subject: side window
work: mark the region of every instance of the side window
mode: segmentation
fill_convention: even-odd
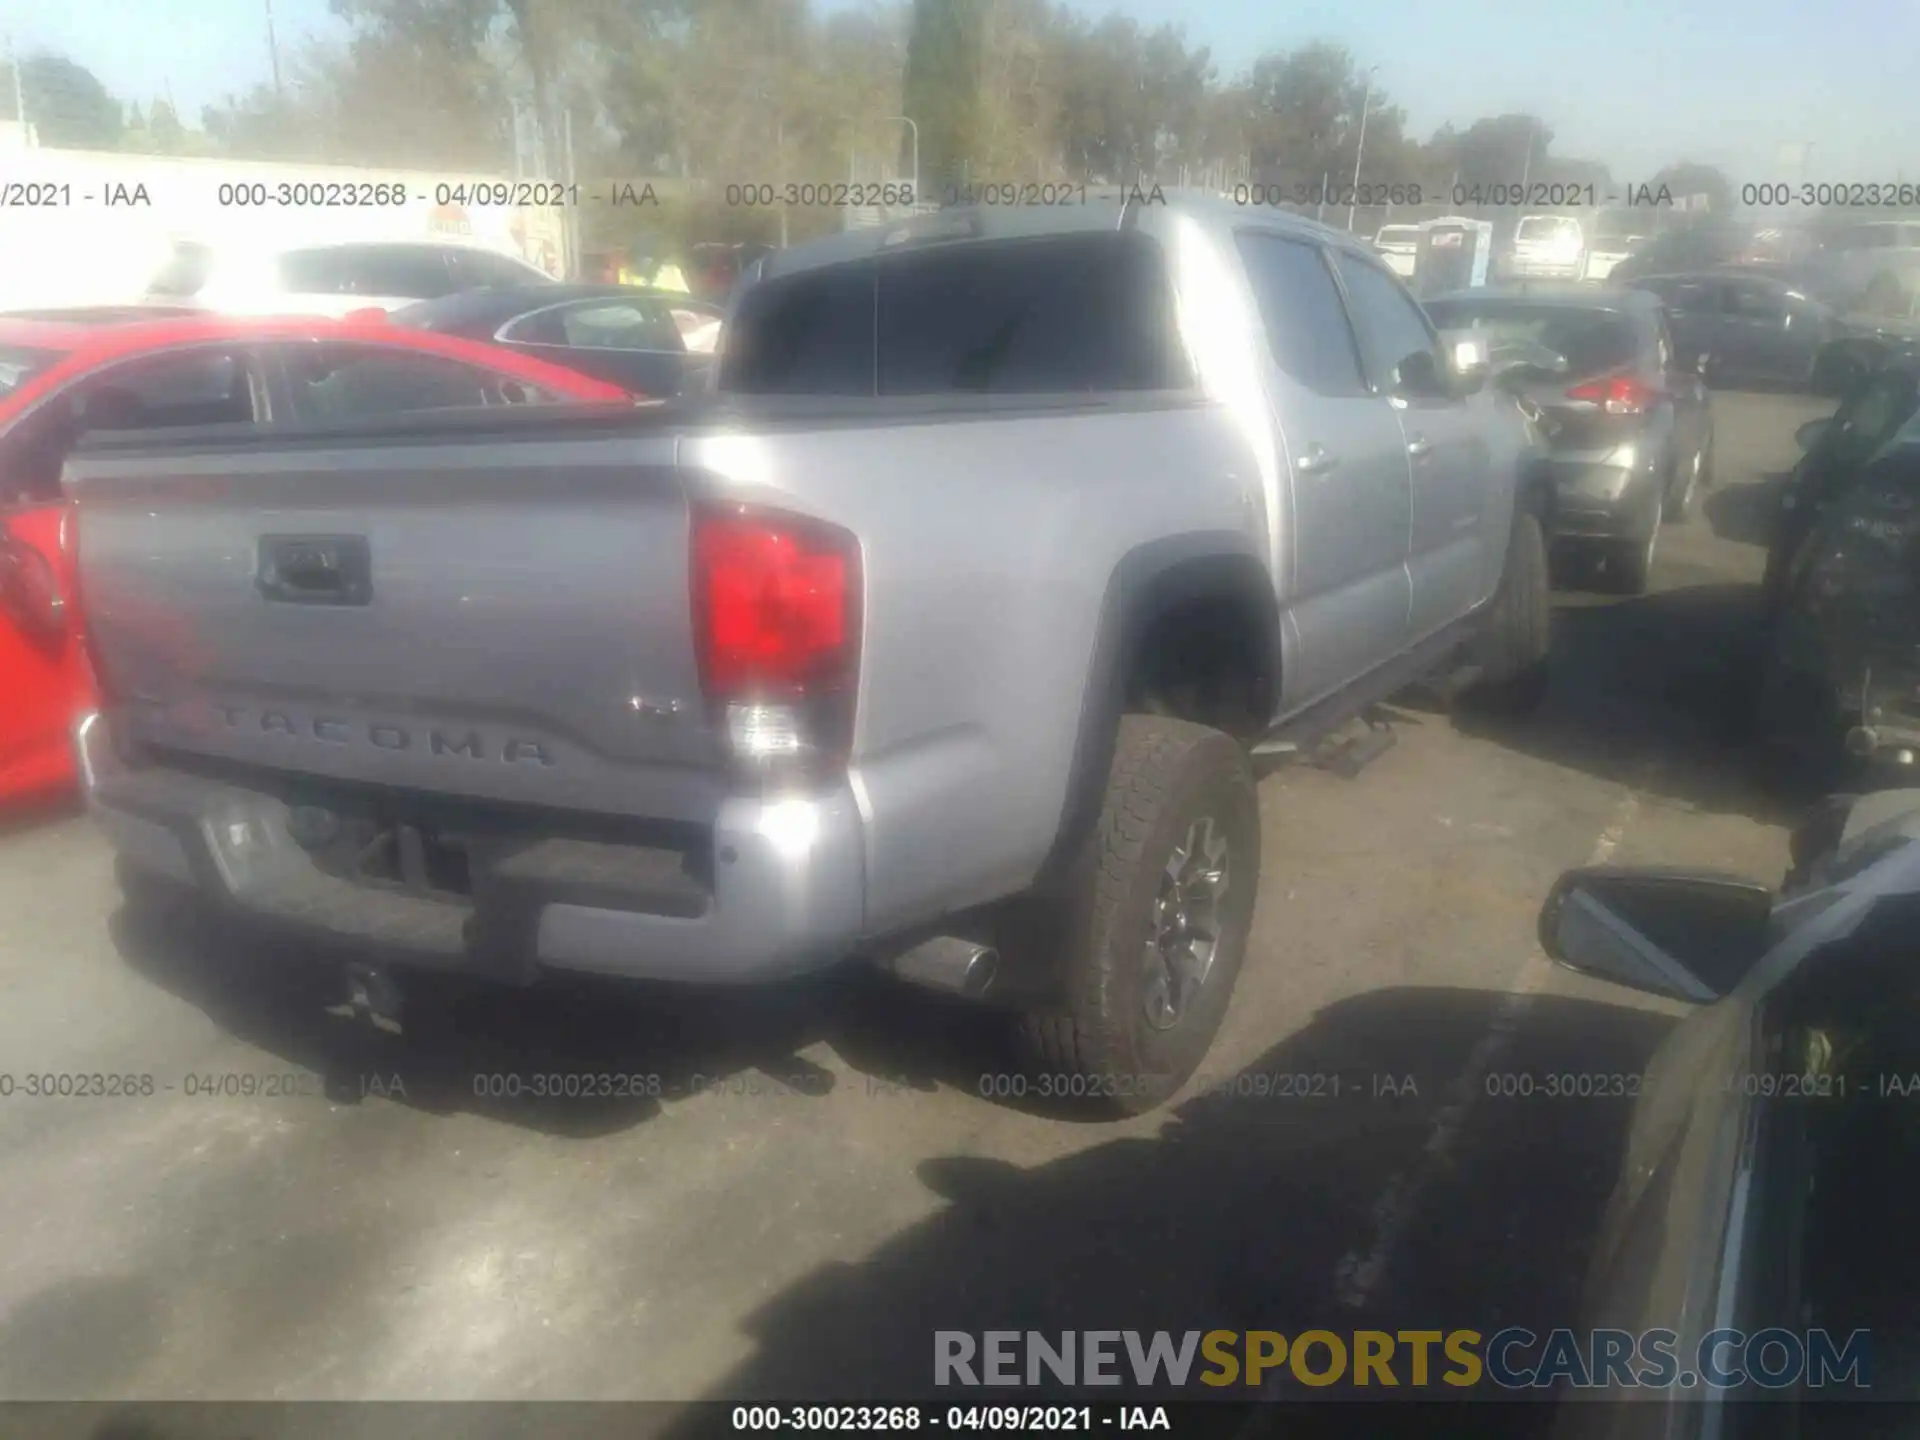
[[[559,398],[534,386],[438,356],[366,346],[291,346],[284,352],[293,420],[311,421],[501,403],[552,403]]]
[[[512,342],[614,350],[684,351],[681,331],[670,310],[661,303],[643,300],[618,299],[587,301],[522,317],[504,330],[500,338]]]
[[[505,256],[477,249],[451,247],[443,252],[444,262],[453,274],[455,289],[488,288],[515,288],[538,283],[540,276],[526,267]]]
[[[1697,316],[1711,313],[1717,309],[1718,298],[1713,287],[1703,281],[1669,281],[1655,290],[1662,296],[1669,313],[1674,315]]]
[[[1671,370],[1674,366],[1674,349],[1665,318],[1661,316],[1656,316],[1653,324],[1657,364],[1662,371]]]
[[[1366,392],[1356,342],[1334,277],[1320,246],[1270,233],[1243,230],[1235,236],[1262,319],[1272,360],[1284,373],[1313,392],[1331,396],[1352,396]]]
[[[279,258],[280,283],[286,291],[297,294],[342,295],[358,293],[352,264],[353,252],[340,247],[288,252]]]
[[[1369,382],[1382,393],[1398,387],[1400,367],[1411,355],[1436,352],[1436,340],[1420,308],[1387,273],[1359,257],[1340,251],[1335,253],[1335,264],[1345,284],[1352,306]]]
[[[61,472],[70,453],[89,433],[250,422],[256,418],[252,367],[243,353],[227,351],[195,351],[123,363],[94,374],[48,400],[0,440],[0,472],[4,473],[7,498],[43,504],[59,497]]]
[[[289,253],[280,260],[283,283],[289,292],[299,293],[435,299],[459,289],[441,248],[423,245],[344,245]]]
[[[1741,282],[1733,284],[1728,288],[1730,312],[1740,318],[1759,321],[1776,322],[1783,320],[1786,314],[1786,303],[1782,294],[1764,286]]]

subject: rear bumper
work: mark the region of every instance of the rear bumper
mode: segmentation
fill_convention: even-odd
[[[1637,462],[1623,463],[1617,450],[1589,452],[1563,452],[1548,456],[1541,464],[1555,491],[1552,530],[1554,538],[1645,541],[1653,533],[1663,499],[1657,473]]]
[[[1553,261],[1515,256],[1509,257],[1504,267],[1504,273],[1508,278],[1523,279],[1577,280],[1584,278],[1586,263],[1585,257],[1569,261]]]
[[[318,862],[290,833],[291,804],[271,790],[159,765],[127,766],[113,748],[104,719],[90,715],[76,729],[76,747],[87,802],[121,858],[132,866],[193,886],[221,908],[396,952],[395,960],[518,983],[544,968],[679,982],[744,983],[773,980],[830,966],[857,948],[864,911],[864,836],[857,805],[846,787],[786,799],[728,799],[695,845],[581,839],[534,824],[476,851],[460,895],[347,878]]]

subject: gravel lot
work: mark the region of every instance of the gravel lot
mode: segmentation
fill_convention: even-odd
[[[1354,780],[1297,767],[1264,780],[1265,885],[1237,1001],[1208,1067],[1216,1088],[1132,1123],[1090,1123],[992,1092],[1008,1066],[979,1015],[854,975],[771,994],[708,997],[583,988],[464,998],[422,1033],[390,1038],[326,1013],[321,971],[283,938],[219,929],[186,913],[123,910],[105,846],[82,817],[47,816],[0,834],[0,1070],[151,1075],[155,1093],[127,1099],[0,1099],[0,1396],[21,1399],[910,1397],[927,1391],[933,1328],[1266,1328],[1568,1324],[1586,1246],[1617,1162],[1627,1102],[1495,1098],[1488,1076],[1635,1072],[1670,1022],[1670,1009],[1547,966],[1533,940],[1539,901],[1560,869],[1602,858],[1723,868],[1777,880],[1785,864],[1784,809],[1728,737],[1741,631],[1760,569],[1757,498],[1814,402],[1725,394],[1716,399],[1719,485],[1695,520],[1662,536],[1655,593],[1628,601],[1572,592],[1559,598],[1555,687],[1545,712],[1521,725],[1475,732],[1440,713],[1402,709],[1399,744]],[[475,1096],[474,1076],[560,1070],[659,1075],[659,1099],[545,1104]],[[1269,1074],[1338,1077],[1339,1095],[1263,1096]]]

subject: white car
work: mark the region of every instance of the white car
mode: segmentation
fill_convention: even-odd
[[[1526,215],[1519,220],[1507,269],[1508,277],[1518,279],[1581,279],[1585,271],[1587,244],[1583,227],[1577,218],[1560,215]]]
[[[1394,273],[1402,278],[1411,278],[1415,272],[1421,232],[1417,225],[1405,224],[1391,224],[1382,227],[1374,238],[1374,245]]]
[[[221,248],[181,239],[147,283],[143,299],[149,303],[194,306],[229,314],[314,314],[336,316],[367,309],[390,310],[470,289],[553,283],[552,277],[525,261],[493,249],[442,240],[417,240],[331,243],[277,251],[238,246]]]

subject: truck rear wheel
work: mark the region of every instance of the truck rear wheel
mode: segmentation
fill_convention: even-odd
[[[1103,807],[1064,905],[1061,999],[1054,1006],[1020,1017],[1025,1044],[1047,1081],[1044,1093],[1087,1099],[1114,1113],[1137,1114],[1157,1107],[1190,1078],[1206,1054],[1222,1022],[1248,943],[1260,865],[1260,823],[1254,775],[1244,750],[1225,733],[1185,721],[1155,716],[1125,716],[1121,724]]]

